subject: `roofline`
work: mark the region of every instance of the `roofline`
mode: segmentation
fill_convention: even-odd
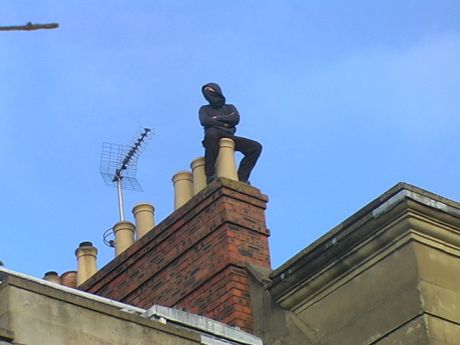
[[[120,302],[103,297],[65,286],[28,275],[11,270],[4,267],[0,267],[0,286],[2,283],[2,277],[10,275],[22,279],[32,281],[40,285],[49,287],[74,295],[85,298],[90,300],[95,301],[117,308],[122,311],[128,312],[128,313],[140,315],[144,314],[147,311],[144,309]]]
[[[3,280],[9,276],[24,280],[33,282],[39,285],[54,289],[95,302],[101,303],[107,306],[113,307],[123,312],[141,317],[144,320],[154,320],[172,327],[181,329],[199,335],[203,344],[215,345],[222,344],[229,344],[262,345],[262,341],[257,337],[243,331],[239,329],[205,317],[172,308],[156,305],[148,309],[144,309],[76,289],[65,286],[11,270],[0,266],[0,289],[2,286]]]
[[[270,277],[273,279],[287,270],[294,265],[306,255],[325,242],[331,242],[331,245],[334,245],[334,238],[338,233],[352,224],[357,222],[361,219],[371,214],[372,218],[377,218],[389,211],[400,202],[405,199],[409,199],[429,207],[437,209],[460,219],[460,203],[454,201],[443,197],[420,188],[403,182],[400,182],[365,206],[341,223],[302,250],[293,257],[276,269],[271,272]]]

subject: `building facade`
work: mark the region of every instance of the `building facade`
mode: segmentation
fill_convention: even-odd
[[[267,344],[353,345],[358,344],[460,344],[460,204],[404,183],[396,185],[309,246],[276,270],[271,270],[267,240],[269,235],[264,216],[267,198],[257,189],[222,177],[197,194],[162,222],[79,287],[84,290],[141,307],[157,304],[185,310],[217,320],[259,336]]]
[[[193,189],[194,175],[182,173],[181,177],[173,180],[182,188],[186,187],[187,194],[178,193],[176,210],[156,226],[153,220],[115,224],[117,251],[113,260],[97,271],[94,261],[97,251],[90,242],[83,242],[77,251],[78,262],[77,289],[25,276],[0,268],[0,344],[146,344],[215,344],[318,345],[412,345],[460,345],[460,204],[405,183],[398,184],[367,205],[275,270],[271,269],[265,213],[268,198],[258,189],[225,177]],[[133,236],[142,227],[142,235]],[[150,212],[154,207],[142,207]]]
[[[153,306],[148,309],[139,308],[50,282],[25,275],[0,267],[0,345],[83,345],[126,345],[130,344],[143,345],[250,345],[262,345],[262,341],[256,337],[218,322],[185,312],[160,306]]]

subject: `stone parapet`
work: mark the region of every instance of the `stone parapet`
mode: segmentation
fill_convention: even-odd
[[[396,186],[303,250],[297,255],[269,275],[270,281],[265,284],[271,299],[293,319],[297,320],[310,336],[311,344],[342,344],[345,338],[349,344],[433,344],[440,340],[443,344],[455,345],[455,341],[446,339],[460,339],[460,253],[460,204],[407,184],[401,183]]]

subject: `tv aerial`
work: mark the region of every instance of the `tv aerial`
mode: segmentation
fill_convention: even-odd
[[[121,222],[125,220],[124,212],[123,189],[128,190],[143,191],[136,178],[137,166],[137,159],[142,152],[151,133],[151,128],[143,128],[141,132],[134,141],[132,145],[121,145],[107,142],[103,143],[100,162],[100,173],[106,185],[115,187],[117,191],[119,217]]]

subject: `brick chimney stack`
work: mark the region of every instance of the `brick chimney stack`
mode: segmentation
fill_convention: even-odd
[[[79,288],[89,292],[144,308],[157,304],[181,309],[217,320],[250,332],[253,330],[253,317],[251,307],[247,265],[253,265],[270,270],[270,261],[268,245],[269,232],[266,227],[264,212],[268,199],[259,190],[239,182],[224,178],[220,178],[205,188],[100,270]]]

